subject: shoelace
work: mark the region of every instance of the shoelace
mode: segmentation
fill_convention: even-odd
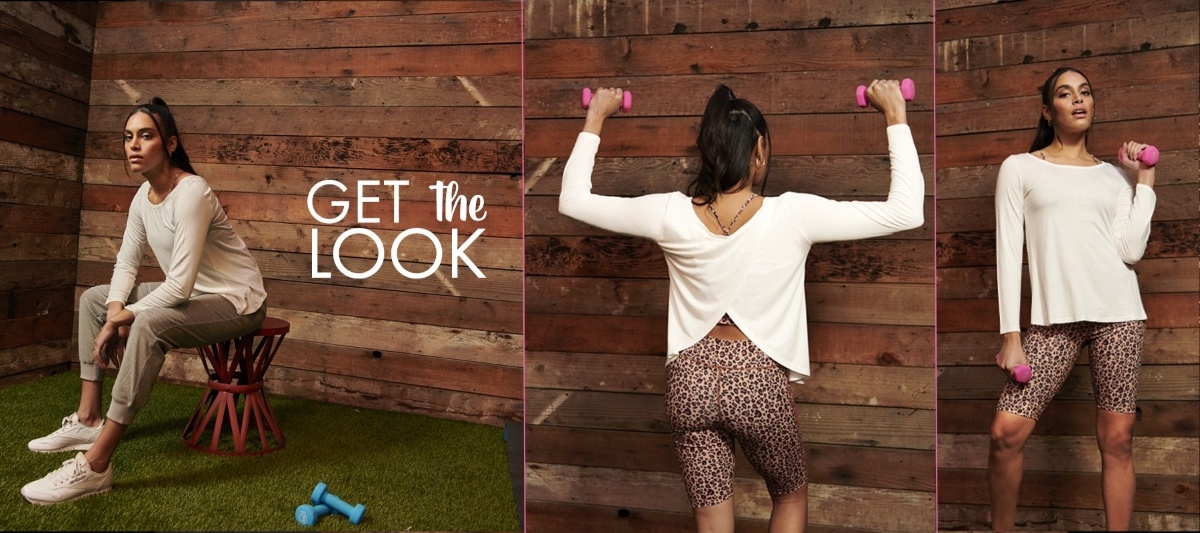
[[[84,472],[82,463],[73,458],[63,462],[63,466],[56,470],[52,473],[53,481],[56,486],[68,484],[82,476]]]
[[[79,422],[72,422],[70,416],[63,418],[61,427],[54,432],[53,432],[51,436],[56,436],[73,429],[77,425],[83,425]]]

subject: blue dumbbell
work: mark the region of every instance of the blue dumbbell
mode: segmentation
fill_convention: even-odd
[[[333,511],[326,505],[321,504],[315,505],[303,504],[297,507],[295,514],[296,521],[303,525],[310,527],[316,524],[319,518],[329,514]]]
[[[362,503],[352,506],[339,498],[335,495],[328,493],[327,486],[324,482],[319,482],[313,492],[311,499],[313,505],[324,505],[341,514],[347,517],[352,524],[359,524],[366,509]]]

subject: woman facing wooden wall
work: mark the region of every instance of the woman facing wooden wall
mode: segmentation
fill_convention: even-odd
[[[1072,65],[1087,74],[1094,88],[1097,118],[1090,135],[1090,152],[1111,162],[1120,143],[1131,140],[1153,144],[1162,150],[1155,189],[1158,200],[1146,255],[1135,267],[1148,318],[1134,442],[1137,489],[1133,529],[1199,529],[1200,382],[1198,356],[1197,206],[1198,73],[1200,12],[1195,1],[1141,2],[1119,0],[1087,3],[1086,10],[1073,4],[956,2],[938,8],[938,162],[938,409],[939,523],[945,529],[982,529],[990,526],[986,476],[989,426],[1005,377],[992,360],[1000,345],[995,279],[994,190],[998,167],[1007,155],[1027,151],[1040,108],[1039,84],[1059,65]],[[1017,516],[1017,527],[1033,529],[1103,529],[1098,450],[1095,439],[1094,404],[1086,353],[1037,425],[1025,448],[1025,470]],[[1028,274],[1024,274],[1022,327],[1028,326]]]
[[[931,13],[929,1],[841,3],[818,9],[779,0],[749,4],[729,1],[682,4],[526,0],[526,128],[527,504],[529,531],[690,531],[692,517],[668,431],[663,403],[666,326],[666,270],[660,251],[652,242],[612,235],[558,215],[557,198],[563,166],[583,122],[578,93],[582,87],[620,86],[633,91],[633,110],[606,123],[594,176],[596,193],[625,196],[681,190],[696,171],[694,140],[705,101],[722,82],[765,112],[773,135],[773,168],[766,192],[803,191],[841,199],[880,199],[888,193],[888,160],[883,117],[854,107],[853,87],[877,77],[913,77],[919,93],[908,114],[919,152],[931,153]],[[807,273],[813,376],[793,388],[809,455],[811,524],[816,531],[852,530],[929,531],[933,526],[933,283],[932,201],[926,201],[926,227],[880,239],[819,245],[810,254]],[[740,529],[765,530],[770,503],[763,483],[739,454],[735,498]],[[927,182],[933,181],[929,155],[922,157]]]
[[[292,329],[266,381],[269,391],[342,403],[496,424],[521,415],[521,260],[519,3],[506,1],[417,1],[409,2],[118,2],[101,4],[97,25],[79,243],[79,290],[108,281],[132,194],[139,183],[124,172],[120,132],[131,105],[161,95],[172,107],[193,163],[211,185],[264,273],[270,314],[291,321]],[[340,274],[330,257],[337,236],[353,226],[373,230],[388,249],[400,231],[418,226],[435,233],[443,246],[442,266],[424,279],[406,279],[387,260],[375,275],[359,280]],[[337,214],[331,200],[355,200],[357,180],[409,180],[400,193],[400,222],[393,222],[391,187],[366,187],[366,194],[381,198],[364,213],[381,221],[358,223],[353,214],[335,225],[320,224],[307,209],[307,195],[320,180],[340,180],[349,190],[321,187],[315,210],[325,218]],[[458,182],[461,194],[484,197],[486,220],[435,222],[434,182]],[[378,254],[366,236],[349,238],[339,252],[350,271],[367,272]],[[454,278],[448,264],[452,229],[462,242],[478,227],[486,231],[468,247],[468,255],[486,277],[480,279],[463,266]],[[434,245],[420,237],[403,241],[399,257],[409,271],[425,271],[434,261]],[[169,357],[162,376],[187,382],[203,379],[194,353],[185,350]],[[313,279],[312,229],[318,230],[318,270],[333,274],[327,279]]]
[[[4,2],[0,4],[0,210],[0,301],[4,307],[0,317],[0,378],[59,369],[75,358],[72,351],[81,181],[87,123],[96,5],[77,2]]]

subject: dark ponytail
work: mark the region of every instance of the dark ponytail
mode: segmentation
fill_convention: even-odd
[[[167,157],[174,166],[192,174],[197,174],[191,164],[178,131],[175,120],[165,101],[161,97],[151,97],[150,103],[140,105],[133,109],[126,118],[126,123],[134,114],[139,112],[146,113],[152,120],[163,143],[164,151],[166,148],[170,137],[176,137],[176,149],[172,152],[168,152]]]
[[[700,125],[697,143],[700,154],[700,168],[697,176],[688,184],[687,193],[699,205],[711,204],[719,193],[726,191],[735,192],[749,185],[749,168],[759,136],[763,137],[769,149],[770,137],[765,118],[753,104],[746,100],[736,98],[729,87],[721,84],[709,99]],[[769,171],[769,161],[760,192],[765,191],[766,175]]]
[[[1043,114],[1039,112],[1036,133],[1029,152],[1035,152],[1051,145],[1055,138],[1052,123],[1045,118]],[[1060,76],[1068,72],[1075,72],[1087,80],[1087,76],[1077,69],[1069,66],[1064,66],[1057,69],[1047,78],[1041,88],[1042,104],[1048,108],[1053,109],[1052,102],[1057,81]],[[1085,143],[1088,138],[1085,133]],[[1090,79],[1088,82],[1090,87]]]

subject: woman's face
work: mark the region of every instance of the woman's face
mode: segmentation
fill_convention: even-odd
[[[124,145],[125,155],[130,167],[131,172],[142,173],[164,171],[168,162],[167,156],[169,148],[161,137],[150,115],[144,112],[137,112],[130,117],[126,124],[124,134]],[[173,137],[169,144],[174,144]]]
[[[1060,75],[1055,82],[1055,86],[1051,95],[1051,106],[1043,106],[1043,116],[1052,124],[1055,131],[1080,133],[1088,131],[1094,120],[1094,102],[1091,88],[1086,78],[1077,72],[1067,71]]]

